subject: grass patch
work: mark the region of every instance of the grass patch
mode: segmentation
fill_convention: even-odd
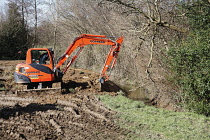
[[[119,119],[114,121],[122,127],[130,130],[137,135],[128,135],[128,139],[167,139],[178,140],[182,139],[187,140],[196,140],[200,139],[205,140],[210,139],[210,118],[205,116],[193,113],[187,112],[175,112],[153,107],[151,106],[146,106],[143,102],[139,101],[134,101],[129,99],[124,96],[120,95],[116,96],[102,95],[104,96],[100,96],[101,101],[109,108],[118,112]]]

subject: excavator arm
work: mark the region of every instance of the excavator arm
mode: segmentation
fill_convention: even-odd
[[[116,59],[120,50],[122,42],[123,42],[123,37],[118,38],[116,41],[114,41],[110,39],[107,38],[109,37],[102,35],[96,35],[86,34],[82,34],[82,35],[76,38],[73,42],[67,49],[63,55],[59,58],[57,64],[54,69],[55,71],[59,69],[60,69],[61,65],[63,65],[73,52],[78,48],[79,48],[78,52],[73,56],[71,60],[67,63],[66,67],[62,70],[62,72],[64,75],[67,70],[76,59],[86,44],[87,45],[91,44],[106,45],[110,45],[111,47],[106,59],[104,66],[100,75],[100,82],[103,82],[109,79],[109,77],[106,73],[107,70],[113,68],[116,62]]]

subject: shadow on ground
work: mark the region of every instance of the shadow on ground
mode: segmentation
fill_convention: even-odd
[[[57,110],[59,109],[55,107],[57,106],[53,104],[46,104],[42,105],[34,103],[32,103],[28,105],[24,107],[23,107],[19,105],[18,104],[11,108],[11,107],[4,108],[0,110],[0,118],[6,119],[10,119],[8,118],[11,117],[19,116],[26,113],[30,113],[30,114],[35,112],[38,111],[56,110]]]
[[[126,92],[124,90],[112,82],[111,81],[107,81],[100,85],[99,84],[101,83],[95,84],[95,83],[91,81],[87,82],[77,82],[70,80],[66,80],[61,83],[61,88],[66,92],[62,92],[65,94],[66,93],[75,92],[72,90],[77,89],[82,90],[86,90],[87,88],[87,90],[92,88],[93,89],[96,91],[113,92],[117,92],[122,91]],[[100,88],[100,89],[97,88],[101,87]]]

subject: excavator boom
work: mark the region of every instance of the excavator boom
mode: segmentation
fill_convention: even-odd
[[[116,62],[116,59],[120,50],[122,42],[123,42],[123,37],[118,38],[116,41],[109,39],[109,37],[102,35],[96,35],[86,34],[82,34],[82,35],[76,38],[73,42],[67,49],[64,54],[60,57],[54,69],[55,71],[59,69],[60,69],[61,65],[63,65],[73,52],[78,48],[80,48],[78,51],[67,64],[65,68],[64,68],[62,72],[64,75],[67,70],[75,60],[80,53],[86,44],[87,45],[93,44],[104,45],[111,45],[111,47],[106,59],[104,66],[101,73],[100,78],[103,78],[105,81],[109,79],[109,77],[106,73],[107,70],[113,68]]]

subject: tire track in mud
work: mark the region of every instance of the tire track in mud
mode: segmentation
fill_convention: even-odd
[[[64,97],[59,97],[63,100],[58,99],[55,104],[34,103],[39,97],[33,98],[29,100],[23,98],[17,97],[18,101],[15,106],[11,106],[5,107],[0,110],[0,135],[2,139],[67,139],[125,139],[128,130],[123,129],[116,125],[113,121],[115,112],[107,108],[102,104],[98,98],[93,95],[75,94],[77,95],[59,95]],[[24,102],[27,100],[27,104]],[[14,100],[15,98],[10,98]]]

